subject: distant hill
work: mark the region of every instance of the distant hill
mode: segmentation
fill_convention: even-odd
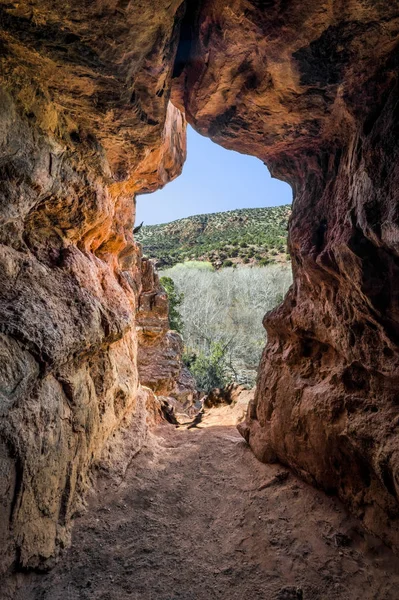
[[[268,208],[240,209],[230,211],[198,215],[159,225],[143,226],[136,238],[143,246],[144,254],[155,260],[158,268],[166,268],[180,262],[195,260],[211,262],[216,268],[231,266],[235,264],[255,264],[262,265],[275,262],[285,262],[290,259],[287,255],[287,223],[292,210],[290,205]]]

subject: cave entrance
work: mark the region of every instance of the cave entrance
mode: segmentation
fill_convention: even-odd
[[[266,340],[266,334],[262,322],[265,313],[281,302],[292,281],[290,260],[287,250],[287,224],[291,209],[292,191],[288,184],[272,178],[263,163],[256,158],[227,150],[198,134],[189,126],[187,138],[187,158],[182,175],[154,194],[137,197],[137,223],[145,222],[136,236],[143,246],[144,254],[155,263],[163,286],[168,293],[170,327],[182,335],[184,342],[183,361],[194,376],[201,394],[208,394],[212,388],[224,388],[230,384],[241,385],[249,389],[255,384],[259,362]]]

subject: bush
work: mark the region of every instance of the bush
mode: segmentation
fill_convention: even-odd
[[[264,257],[259,260],[259,266],[267,266],[265,265],[269,264],[270,260],[269,259]]]
[[[169,308],[169,324],[171,329],[176,331],[182,335],[183,329],[183,324],[182,317],[178,309],[178,307],[183,303],[184,294],[176,292],[175,284],[172,278],[166,276],[160,277],[160,282],[162,286],[166,292],[168,296]]]
[[[212,343],[209,353],[201,352],[197,355],[189,351],[183,356],[183,360],[190,370],[196,381],[197,387],[201,392],[209,393],[212,388],[219,387],[224,387],[228,382],[228,378],[226,375],[226,354],[227,348],[220,343]]]
[[[228,259],[229,260],[224,260],[223,265],[222,263],[222,267],[229,267],[233,266],[233,262],[232,261]]]

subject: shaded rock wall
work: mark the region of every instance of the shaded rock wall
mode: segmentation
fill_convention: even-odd
[[[397,8],[388,2],[258,2],[205,0],[191,27],[191,50],[176,83],[173,101],[186,107],[188,120],[201,132],[226,147],[253,154],[266,161],[273,173],[293,184],[294,201],[288,241],[293,260],[294,284],[283,304],[265,318],[269,341],[261,363],[256,396],[241,431],[261,461],[281,460],[313,483],[339,495],[368,526],[396,548],[399,542],[398,499],[399,488],[398,423],[399,372],[398,335],[399,264],[398,161],[398,52],[399,26]]]
[[[398,100],[398,88],[392,85],[370,122],[362,123],[347,147],[335,153],[335,166],[330,162],[312,182],[312,188],[304,188],[298,193],[292,221],[290,242],[294,261],[295,283],[283,305],[265,317],[269,343],[261,363],[256,400],[249,417],[245,434],[256,454],[264,460],[280,460],[292,466],[309,481],[339,495],[364,522],[388,543],[397,547],[399,542],[398,499],[399,487],[399,410],[398,301],[399,297],[398,144],[398,123],[394,108]]]

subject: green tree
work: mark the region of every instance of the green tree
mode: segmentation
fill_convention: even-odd
[[[183,294],[176,291],[175,284],[172,278],[164,276],[159,279],[161,284],[168,296],[169,306],[169,320],[170,328],[182,334],[183,330],[183,323],[181,315],[178,308],[182,303],[184,296]]]
[[[196,381],[198,389],[208,394],[212,388],[223,387],[228,383],[228,377],[226,376],[227,360],[227,345],[217,342],[211,344],[210,350],[207,353],[203,352],[196,354],[192,352],[187,352],[183,359]]]

